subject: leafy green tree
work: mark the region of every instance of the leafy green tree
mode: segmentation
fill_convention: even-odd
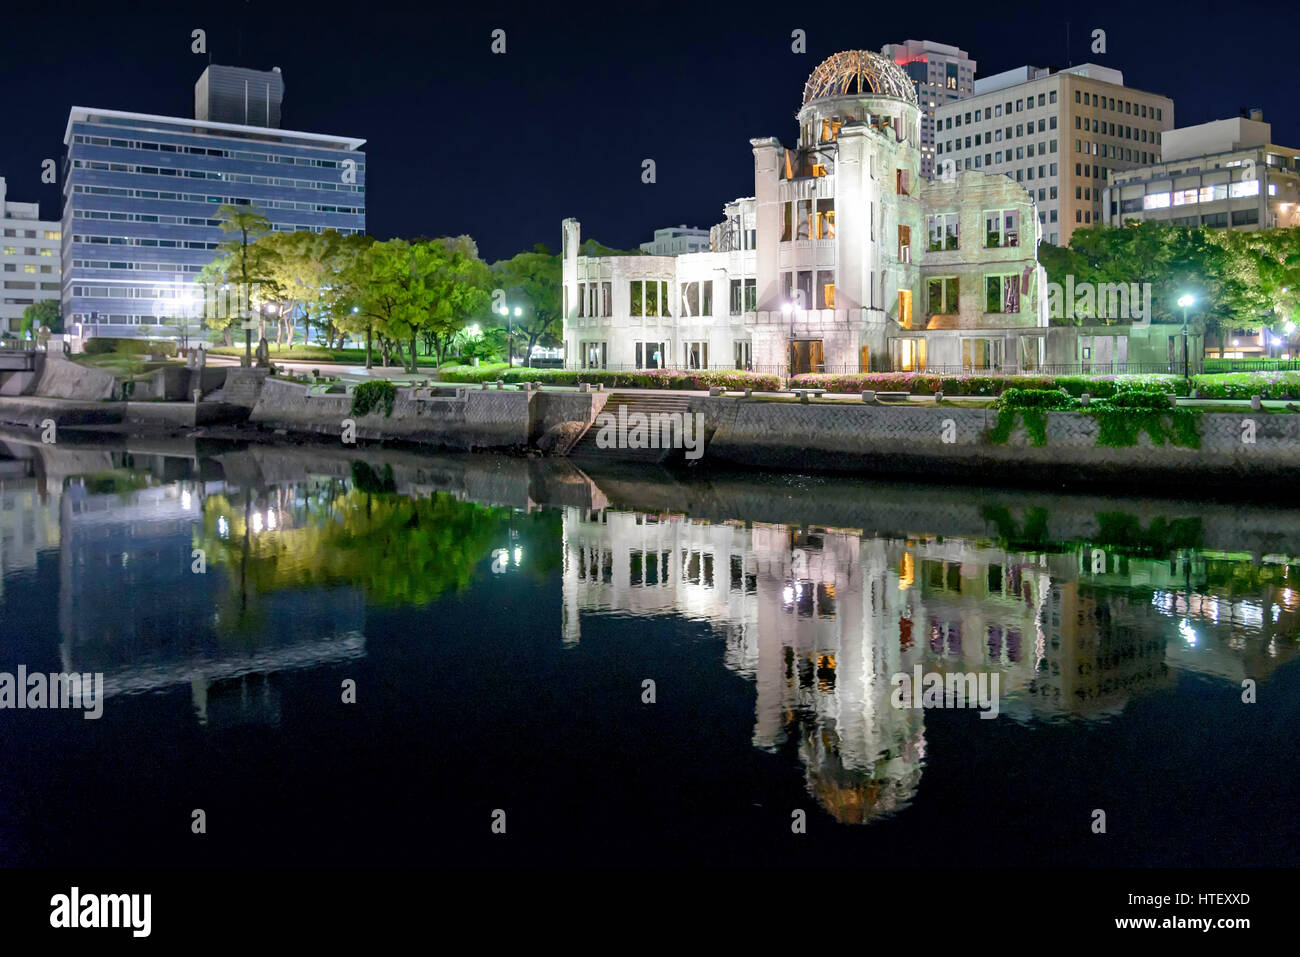
[[[485,319],[489,305],[492,282],[491,269],[479,258],[474,241],[467,236],[430,240],[431,256],[429,262],[432,268],[423,275],[428,294],[425,317],[421,320],[421,329],[428,342],[432,343],[436,364],[441,365],[458,333],[473,319]]]
[[[535,251],[518,253],[510,259],[497,262],[492,267],[499,286],[505,291],[508,307],[521,306],[522,314],[512,318],[512,327],[518,337],[523,340],[526,362],[530,360],[533,348],[538,344],[549,345],[560,341],[562,325],[562,277],[560,257],[551,255],[547,251]]]
[[[33,335],[43,326],[48,327],[52,333],[63,332],[62,325],[61,305],[59,299],[44,299],[24,308],[19,330],[20,336],[25,335],[28,329],[32,329]]]
[[[199,281],[205,284],[236,285],[237,313],[260,306],[265,299],[276,297],[277,293],[268,288],[273,282],[273,269],[276,252],[269,243],[260,245],[256,240],[272,232],[270,222],[261,210],[251,205],[224,204],[216,210],[221,229],[229,238],[218,245],[216,257],[199,273]],[[233,328],[247,315],[226,316],[217,326],[223,331],[226,342],[230,345]]]

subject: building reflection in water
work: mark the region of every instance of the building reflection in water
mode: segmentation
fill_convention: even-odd
[[[563,641],[580,641],[582,614],[679,615],[712,624],[725,640],[725,665],[755,682],[754,746],[772,750],[794,745],[804,766],[808,790],[827,812],[843,823],[865,823],[904,808],[919,787],[925,758],[924,710],[894,708],[892,676],[920,666],[925,673],[998,674],[1002,715],[1023,721],[1103,719],[1121,710],[1130,697],[1173,684],[1172,667],[1228,678],[1265,677],[1295,650],[1296,596],[1290,588],[1259,591],[1257,582],[1247,583],[1251,599],[1233,601],[1205,558],[1185,549],[1170,557],[1142,558],[1086,546],[1052,554],[1011,551],[985,541],[925,536],[874,538],[850,530],[753,523],[713,524],[685,516],[568,509],[563,522]],[[1290,567],[1273,566],[1284,580]]]
[[[158,691],[188,684],[198,722],[218,726],[279,723],[280,705],[273,679],[275,674],[364,656],[365,599],[356,588],[256,589],[241,581],[238,569],[218,568],[212,542],[202,540],[206,503],[213,496],[236,498],[242,518],[230,550],[238,555],[239,543],[293,528],[310,501],[303,489],[231,490],[225,483],[183,479],[161,482],[148,471],[121,469],[67,478],[58,500],[60,536],[60,654],[62,671],[103,672],[105,696]],[[194,571],[195,544],[205,545],[207,569],[201,575]]]

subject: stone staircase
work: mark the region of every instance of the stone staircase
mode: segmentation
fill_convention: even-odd
[[[682,422],[687,414],[689,397],[648,392],[615,392],[611,394],[601,414],[569,451],[569,457],[591,463],[603,461],[643,464],[663,464],[684,459],[683,448],[630,448],[628,441],[628,433],[640,417],[634,418],[634,412],[644,416],[647,423],[655,423],[657,414],[677,414]],[[605,415],[613,416],[618,422],[616,447],[602,449],[597,443]],[[621,413],[621,409],[626,409],[626,418]]]

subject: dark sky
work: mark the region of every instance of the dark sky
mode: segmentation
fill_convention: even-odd
[[[753,193],[750,137],[774,135],[791,142],[804,79],[817,63],[836,51],[916,38],[959,45],[977,59],[979,76],[1030,63],[1063,67],[1067,63],[1066,16],[1072,17],[1069,59],[1121,68],[1129,85],[1173,97],[1179,126],[1237,115],[1242,106],[1260,106],[1281,144],[1300,145],[1295,61],[1261,33],[1263,25],[1293,20],[1292,6],[1190,2],[1052,4],[1029,2],[875,4],[868,2],[771,6],[698,0],[693,3],[431,3],[394,6],[368,0],[312,4],[182,0],[172,3],[16,3],[6,6],[0,38],[0,167],[13,201],[40,200],[46,218],[58,216],[59,189],[39,183],[40,160],[59,156],[71,104],[190,117],[194,83],[209,58],[190,53],[191,30],[204,28],[213,62],[264,69],[280,65],[285,79],[284,128],[367,138],[367,223],[379,238],[470,233],[487,259],[500,258],[542,241],[557,249],[562,217],[580,218],[584,237],[627,249],[648,238],[656,226],[718,223],[724,202]],[[1097,27],[1107,31],[1107,54],[1090,54],[1090,33]],[[506,29],[507,54],[492,55],[490,33]],[[808,53],[791,53],[793,29],[807,30]],[[644,158],[656,160],[657,183],[640,182]]]

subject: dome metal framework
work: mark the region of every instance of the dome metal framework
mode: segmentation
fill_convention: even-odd
[[[914,85],[904,72],[888,57],[866,50],[854,50],[837,53],[820,63],[809,76],[803,94],[803,105],[820,98],[860,94],[872,94],[897,98],[914,104],[918,103]]]

